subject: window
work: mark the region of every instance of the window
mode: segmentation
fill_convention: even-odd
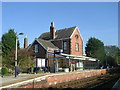
[[[66,50],[67,50],[67,42],[65,40],[63,43],[63,49]]]
[[[75,38],[78,39],[78,35],[76,33]]]
[[[79,51],[79,43],[76,43],[76,47],[75,45],[76,51]]]
[[[36,53],[38,53],[38,44],[35,44],[34,51]]]

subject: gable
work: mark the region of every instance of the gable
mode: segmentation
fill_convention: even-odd
[[[72,34],[70,38],[75,38],[76,35],[78,35],[78,37],[83,43],[83,40],[78,28],[77,26],[76,28]]]
[[[27,50],[28,50],[36,43],[37,43],[41,46],[46,50],[49,48],[55,49],[59,49],[55,46],[49,41],[44,40],[40,39],[35,39],[31,45],[29,46]]]

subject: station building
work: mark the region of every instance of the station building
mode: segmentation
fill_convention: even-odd
[[[51,72],[56,72],[62,70],[64,68],[69,68],[69,71],[73,71],[83,69],[94,69],[98,68],[98,64],[99,64],[98,60],[94,58],[84,56],[83,53],[83,40],[78,27],[76,26],[68,28],[60,29],[61,30],[56,30],[55,25],[54,27],[54,22],[51,22],[50,29],[50,31],[42,34],[37,38],[33,41],[33,42],[27,49],[28,52],[30,52],[30,54],[36,58],[36,61],[37,67],[43,67],[47,69]]]

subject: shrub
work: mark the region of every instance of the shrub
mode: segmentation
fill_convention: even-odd
[[[7,75],[8,73],[8,69],[5,67],[4,66],[1,70],[2,75]]]
[[[70,68],[68,67],[70,66],[65,64],[62,68]]]

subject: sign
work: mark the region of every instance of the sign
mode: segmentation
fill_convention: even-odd
[[[45,59],[37,58],[37,67],[45,67]]]

